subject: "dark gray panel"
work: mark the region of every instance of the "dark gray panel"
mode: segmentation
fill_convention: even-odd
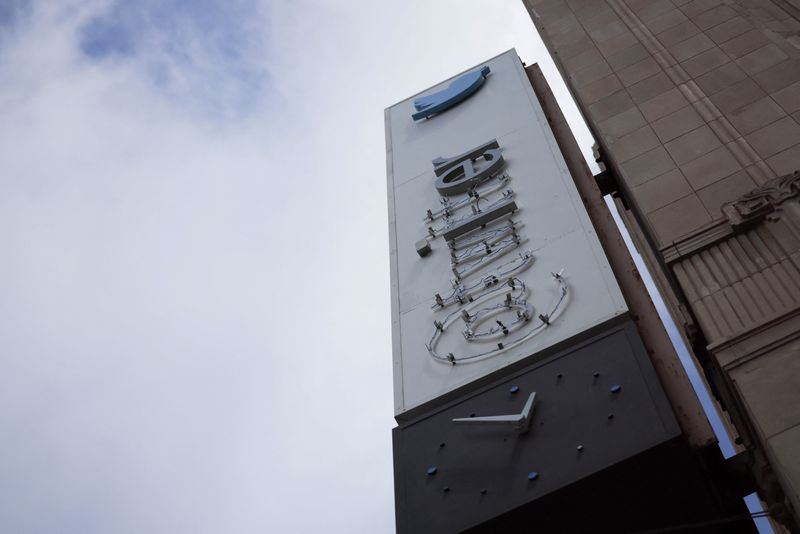
[[[680,435],[680,431],[633,325],[626,323],[471,395],[458,400],[432,415],[394,430],[395,486],[399,532],[456,532],[484,522],[571,484]],[[458,425],[452,422],[452,418],[520,413],[530,393],[536,391],[536,399],[530,431],[519,436],[513,429]],[[528,479],[531,472],[539,474],[533,481]]]

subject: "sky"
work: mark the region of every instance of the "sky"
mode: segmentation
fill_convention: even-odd
[[[393,419],[387,213],[383,109],[513,46],[527,64],[540,62],[588,158],[592,142],[520,1],[454,0],[387,2],[313,0],[0,0],[0,429],[0,532],[36,533],[136,533],[391,532],[394,525],[391,438]]]

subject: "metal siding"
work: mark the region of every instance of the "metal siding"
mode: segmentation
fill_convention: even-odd
[[[440,411],[420,421],[395,429],[395,483],[398,502],[398,523],[409,533],[457,532],[484,522],[569,485],[680,435],[680,431],[633,324],[629,322],[601,334],[581,345],[570,349],[445,407]],[[517,435],[512,430],[456,425],[451,420],[458,417],[518,413],[529,394],[536,391],[531,428],[527,434]],[[527,475],[531,470],[539,473],[538,479],[529,482]],[[434,475],[427,475],[426,470],[434,465],[438,469]],[[618,393],[610,392],[613,385],[622,386]],[[509,391],[513,385],[521,388],[516,394]]]

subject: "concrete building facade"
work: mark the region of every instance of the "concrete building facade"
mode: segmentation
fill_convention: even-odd
[[[650,266],[681,332],[703,369],[713,393],[730,420],[740,454],[773,518],[790,530],[798,529],[800,502],[800,208],[800,0],[522,0],[551,53],[598,144],[599,184],[604,192],[614,194],[620,212]]]
[[[524,67],[513,49],[386,109],[387,166],[395,380],[394,476],[397,532],[640,532],[690,529],[723,534],[756,532],[741,497],[753,490],[734,462],[724,461],[712,430],[595,181],[537,64]],[[466,249],[473,258],[495,258],[476,283],[461,271],[466,264],[459,255]],[[441,189],[480,174],[493,161],[505,162],[465,191],[442,195]],[[530,286],[535,311],[526,315],[516,291]],[[505,235],[529,251],[501,256]],[[453,102],[449,108],[425,117],[428,108]],[[494,335],[491,343],[477,343],[481,330]],[[450,279],[455,293],[440,291]],[[447,171],[464,168],[449,182]],[[515,209],[507,214],[504,207],[513,200]]]

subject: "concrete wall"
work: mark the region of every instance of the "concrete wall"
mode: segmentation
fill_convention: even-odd
[[[666,298],[713,384],[717,396],[731,415],[746,447],[753,453],[752,466],[762,493],[788,525],[797,520],[800,461],[792,451],[800,450],[800,414],[790,406],[800,405],[800,371],[792,363],[800,357],[791,331],[800,306],[800,267],[797,199],[800,161],[800,9],[797,0],[524,0],[534,23],[547,44],[601,148],[601,157],[618,182],[619,193],[633,215],[626,220],[642,227],[632,232],[641,236],[664,289],[673,293]]]
[[[658,245],[663,246],[722,216],[721,205],[780,175],[796,170],[800,154],[800,22],[771,1],[673,0],[527,0],[526,5],[551,48],[585,114],[627,186],[631,201],[637,206]]]

